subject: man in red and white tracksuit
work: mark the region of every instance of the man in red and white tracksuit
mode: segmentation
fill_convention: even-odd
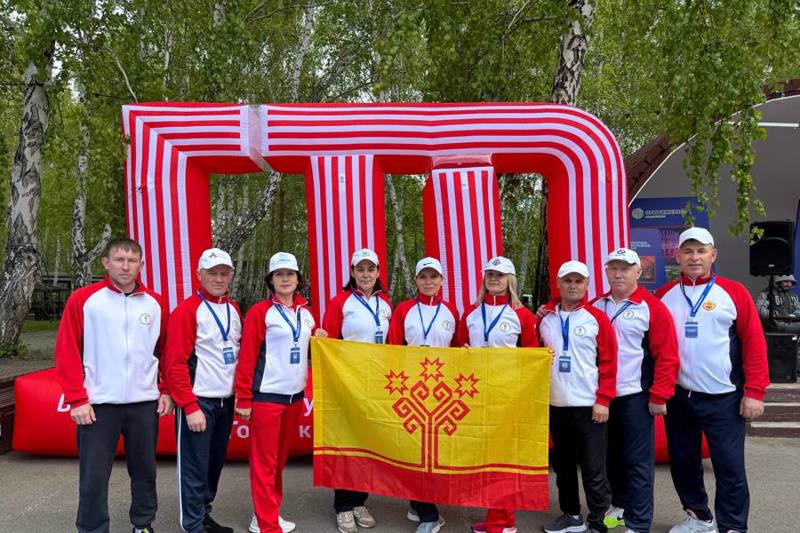
[[[679,367],[675,330],[671,315],[665,305],[637,283],[642,272],[640,258],[635,251],[621,247],[609,254],[605,262],[605,270],[611,290],[593,301],[592,305],[607,315],[614,329],[618,344],[616,397],[610,405],[607,471],[612,493],[612,507],[606,516],[605,524],[609,527],[621,526],[623,511],[626,533],[649,533],[652,526],[653,514],[654,454],[654,416],[666,414],[666,401],[673,396]]]
[[[567,533],[587,531],[587,522],[590,531],[604,533],[608,530],[603,522],[610,498],[606,469],[607,441],[607,425],[610,401],[615,397],[617,373],[617,342],[613,328],[603,312],[586,303],[585,295],[588,287],[589,271],[585,264],[578,261],[568,261],[559,268],[557,284],[561,298],[545,306],[546,313],[539,323],[539,330],[543,344],[555,351],[551,372],[550,405],[550,429],[553,445],[552,455],[562,515],[543,528],[546,533]],[[589,512],[585,523],[582,517],[578,489],[577,468],[579,464]]]
[[[182,529],[190,533],[232,533],[234,529],[218,524],[210,515],[227,452],[234,412],[233,386],[242,330],[242,323],[239,310],[235,303],[228,299],[228,289],[235,273],[230,255],[220,249],[212,248],[204,251],[199,260],[197,274],[201,289],[177,306],[170,315],[166,348],[167,367],[166,372],[173,398],[178,407],[176,414],[177,460],[179,522]]]
[[[142,248],[134,241],[125,237],[109,241],[101,261],[108,274],[105,279],[76,290],[68,299],[59,326],[55,351],[55,362],[72,420],[78,425],[77,432],[79,460],[79,500],[76,524],[79,533],[109,533],[108,485],[120,434],[124,439],[132,498],[130,516],[134,533],[148,532],[157,510],[155,451],[158,433],[158,417],[172,412],[172,401],[164,381],[159,382],[160,360],[167,320],[167,310],[159,296],[143,286],[137,279],[142,263]]]
[[[703,433],[707,439],[716,481],[715,509],[719,530],[724,533],[744,533],[747,529],[749,498],[744,456],[745,422],[761,416],[764,410],[763,401],[769,381],[765,339],[754,301],[743,285],[714,273],[712,268],[717,256],[712,235],[705,228],[693,227],[681,233],[675,257],[681,271],[680,278],[660,288],[657,294],[673,316],[679,348],[680,370],[675,395],[667,404],[666,427],[672,479],[688,518],[671,529],[671,533],[699,533],[716,531],[703,481],[703,469],[701,459],[701,438]]]

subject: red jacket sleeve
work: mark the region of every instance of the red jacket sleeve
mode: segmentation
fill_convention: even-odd
[[[598,322],[599,329],[597,339],[598,363],[598,388],[596,394],[596,403],[607,406],[616,395],[617,365],[617,341],[613,327],[604,313],[592,307],[584,307],[587,311],[591,313]]]
[[[386,343],[396,345],[402,345],[406,344],[404,324],[407,314],[416,301],[417,300],[411,299],[402,302],[398,304],[392,315],[387,336]]]
[[[458,310],[456,306],[450,302],[445,301],[445,306],[449,309],[453,316],[455,321],[455,330],[452,338],[450,346],[453,347],[459,347],[464,345],[458,343],[458,327],[460,323],[460,315]]]
[[[514,309],[520,321],[521,327],[521,332],[519,341],[520,347],[536,347],[540,346],[537,330],[537,319],[533,313],[524,306],[516,309]]]
[[[666,306],[658,299],[648,294],[645,299],[650,311],[648,340],[650,351],[654,361],[654,376],[653,383],[650,389],[650,402],[657,404],[663,404],[674,395],[675,387],[680,365],[678,353],[678,346],[675,328],[672,316]]]
[[[266,300],[253,306],[246,315],[243,326],[241,343],[235,377],[234,389],[237,408],[247,409],[252,407],[254,373],[256,364],[263,344],[265,340],[266,330],[265,317],[270,305],[270,301]]]
[[[86,289],[74,292],[68,299],[59,324],[55,348],[55,364],[65,397],[65,402],[70,404],[73,409],[89,402],[88,393],[84,386],[84,377],[82,357],[83,339],[83,305],[86,299]]]
[[[171,395],[169,384],[166,375],[166,361],[165,352],[167,332],[169,317],[169,309],[164,299],[156,293],[151,293],[159,302],[161,309],[160,334],[157,342],[156,349],[159,359],[159,381],[158,388],[161,393],[167,395]]]
[[[470,304],[465,310],[458,321],[453,341],[453,345],[457,347],[463,347],[469,343],[469,331],[467,325],[467,318],[472,311],[477,307],[473,304]]]
[[[331,299],[326,308],[322,322],[322,327],[327,333],[330,338],[338,339],[341,338],[341,334],[343,318],[343,306],[350,293],[345,291]]]
[[[763,401],[769,381],[769,374],[766,341],[761,323],[754,302],[744,286],[739,283],[717,276],[717,282],[733,299],[737,311],[736,330],[741,346],[742,361],[745,381],[744,386],[744,394],[749,397]]]
[[[164,357],[166,361],[166,378],[174,401],[188,415],[198,410],[197,398],[193,393],[188,365],[188,361],[195,349],[197,325],[196,315],[197,309],[197,296],[193,295],[176,307],[169,318],[167,338]]]

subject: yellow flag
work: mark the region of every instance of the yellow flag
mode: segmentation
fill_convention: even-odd
[[[314,394],[314,477],[316,485],[378,493],[407,499],[457,505],[538,510],[548,509],[548,434],[550,355],[546,348],[485,348],[475,349],[380,345],[339,340],[313,338],[311,344]]]

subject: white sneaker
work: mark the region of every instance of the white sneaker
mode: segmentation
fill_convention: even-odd
[[[286,520],[279,516],[279,525],[281,528],[283,533],[289,533],[293,532],[296,528],[296,523]],[[248,530],[251,533],[260,533],[260,530],[255,513],[252,517]]]
[[[360,527],[366,528],[370,528],[375,527],[376,523],[374,518],[369,511],[365,506],[358,506],[353,508],[353,513],[355,520],[356,524]]]
[[[409,509],[406,516],[409,521],[416,522],[420,522],[418,514],[414,509]],[[446,522],[445,518],[440,515],[438,522],[439,527],[445,526]]]
[[[714,520],[709,521],[699,520],[692,513],[687,513],[687,518],[682,522],[672,527],[669,531],[669,533],[717,533],[717,528]]]
[[[336,513],[337,528],[340,533],[357,533],[358,531],[354,517],[354,511],[348,511],[344,512]]]

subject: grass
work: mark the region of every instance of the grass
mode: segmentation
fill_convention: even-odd
[[[49,331],[57,331],[59,321],[53,320],[36,320],[30,319],[25,321],[22,327],[22,332],[25,333]]]

